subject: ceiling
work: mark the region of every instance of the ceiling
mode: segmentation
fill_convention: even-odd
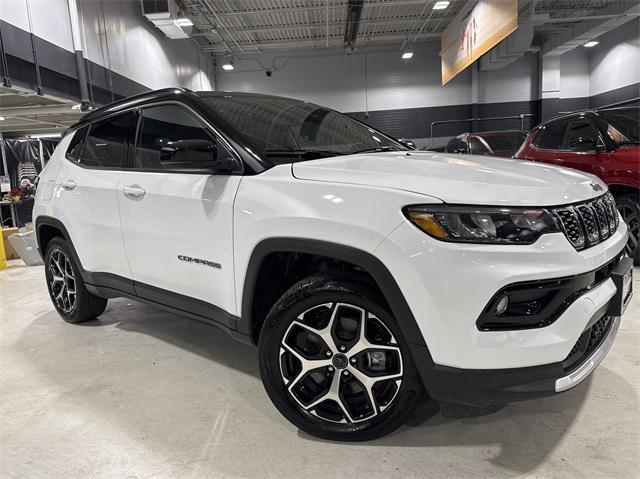
[[[229,54],[240,55],[260,52],[305,51],[319,49],[345,47],[344,43],[350,0],[178,0],[178,3],[194,23],[192,37],[202,45],[204,50],[217,55]],[[355,46],[357,50],[382,45],[401,46],[412,43],[438,39],[453,18],[468,4],[468,0],[452,0],[445,10],[434,10],[435,0],[352,0],[350,2],[363,3]],[[534,45],[542,45],[555,35],[559,35],[591,17],[596,17],[613,4],[638,4],[633,0],[519,0],[520,21],[536,18]]]
[[[83,113],[74,102],[47,95],[41,96],[30,90],[14,87],[8,88],[0,85],[0,131],[3,135],[12,136],[23,136],[33,134],[53,134],[58,133],[67,128],[78,120]]]

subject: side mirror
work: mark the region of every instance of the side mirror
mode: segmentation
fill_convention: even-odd
[[[230,156],[225,155],[224,157],[216,158],[208,169],[210,169],[212,173],[217,173],[232,172],[237,170],[237,161]]]
[[[402,138],[398,140],[400,143],[409,148],[412,150],[417,150],[417,147],[415,143],[410,139],[409,139]]]
[[[597,146],[598,140],[592,137],[580,137],[575,140],[571,142],[570,147],[577,151],[591,151],[598,150]]]

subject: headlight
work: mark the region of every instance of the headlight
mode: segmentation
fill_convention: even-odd
[[[446,205],[417,205],[404,208],[404,214],[413,224],[431,236],[442,241],[477,243],[508,244],[530,244],[534,242],[543,234],[561,231],[554,217],[546,209],[485,207]]]

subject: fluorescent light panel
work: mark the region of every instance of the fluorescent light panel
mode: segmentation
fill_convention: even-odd
[[[413,52],[409,51],[403,52],[401,58],[407,60],[412,58],[413,56]]]
[[[434,4],[433,9],[434,10],[442,10],[446,9],[450,5],[450,1],[446,1],[445,0],[441,1],[438,1]]]
[[[181,27],[186,27],[193,26],[193,22],[188,18],[180,18],[175,20],[175,24]]]
[[[589,41],[584,44],[584,47],[590,48],[595,46],[599,44],[599,41],[591,40],[593,41]]]

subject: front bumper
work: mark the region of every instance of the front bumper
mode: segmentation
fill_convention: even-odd
[[[579,384],[591,374],[604,358],[611,348],[619,328],[621,317],[611,317],[605,315],[582,334],[587,344],[594,342],[590,349],[582,351],[579,360],[575,361],[572,355],[579,354],[572,352],[565,361],[544,365],[525,368],[478,370],[462,369],[436,365],[431,360],[425,346],[412,346],[412,354],[420,375],[431,397],[439,401],[478,407],[483,407],[548,396],[571,389]]]
[[[616,286],[610,278],[598,281],[596,286],[587,285],[553,321],[522,329],[481,330],[477,322],[480,314],[498,292],[511,285],[581,276],[598,270],[618,257],[625,246],[628,231],[623,223],[608,240],[583,251],[576,251],[562,234],[545,234],[533,245],[489,245],[444,243],[429,237],[412,225],[405,223],[396,229],[374,252],[390,269],[412,312],[421,334],[404,338],[411,344],[426,346],[434,364],[458,369],[495,370],[532,367],[562,362],[568,355],[582,333],[596,314],[607,306],[616,293]]]
[[[399,264],[404,267],[392,272],[414,315],[423,337],[407,337],[413,360],[429,394],[436,400],[481,407],[551,395],[573,388],[589,376],[609,351],[619,327],[621,309],[612,307],[619,299],[619,287],[612,278],[611,268],[619,266],[631,268],[630,259],[618,260],[626,242],[627,227],[622,223],[617,232],[605,241],[585,251],[576,251],[562,235],[547,235],[528,247],[517,247],[441,244],[409,226],[396,229],[375,253],[387,264]],[[556,282],[564,288],[566,278],[577,278],[575,295],[566,296],[567,302],[551,320],[519,329],[482,330],[478,321],[479,314],[498,292],[515,284],[527,284],[537,281]]]

